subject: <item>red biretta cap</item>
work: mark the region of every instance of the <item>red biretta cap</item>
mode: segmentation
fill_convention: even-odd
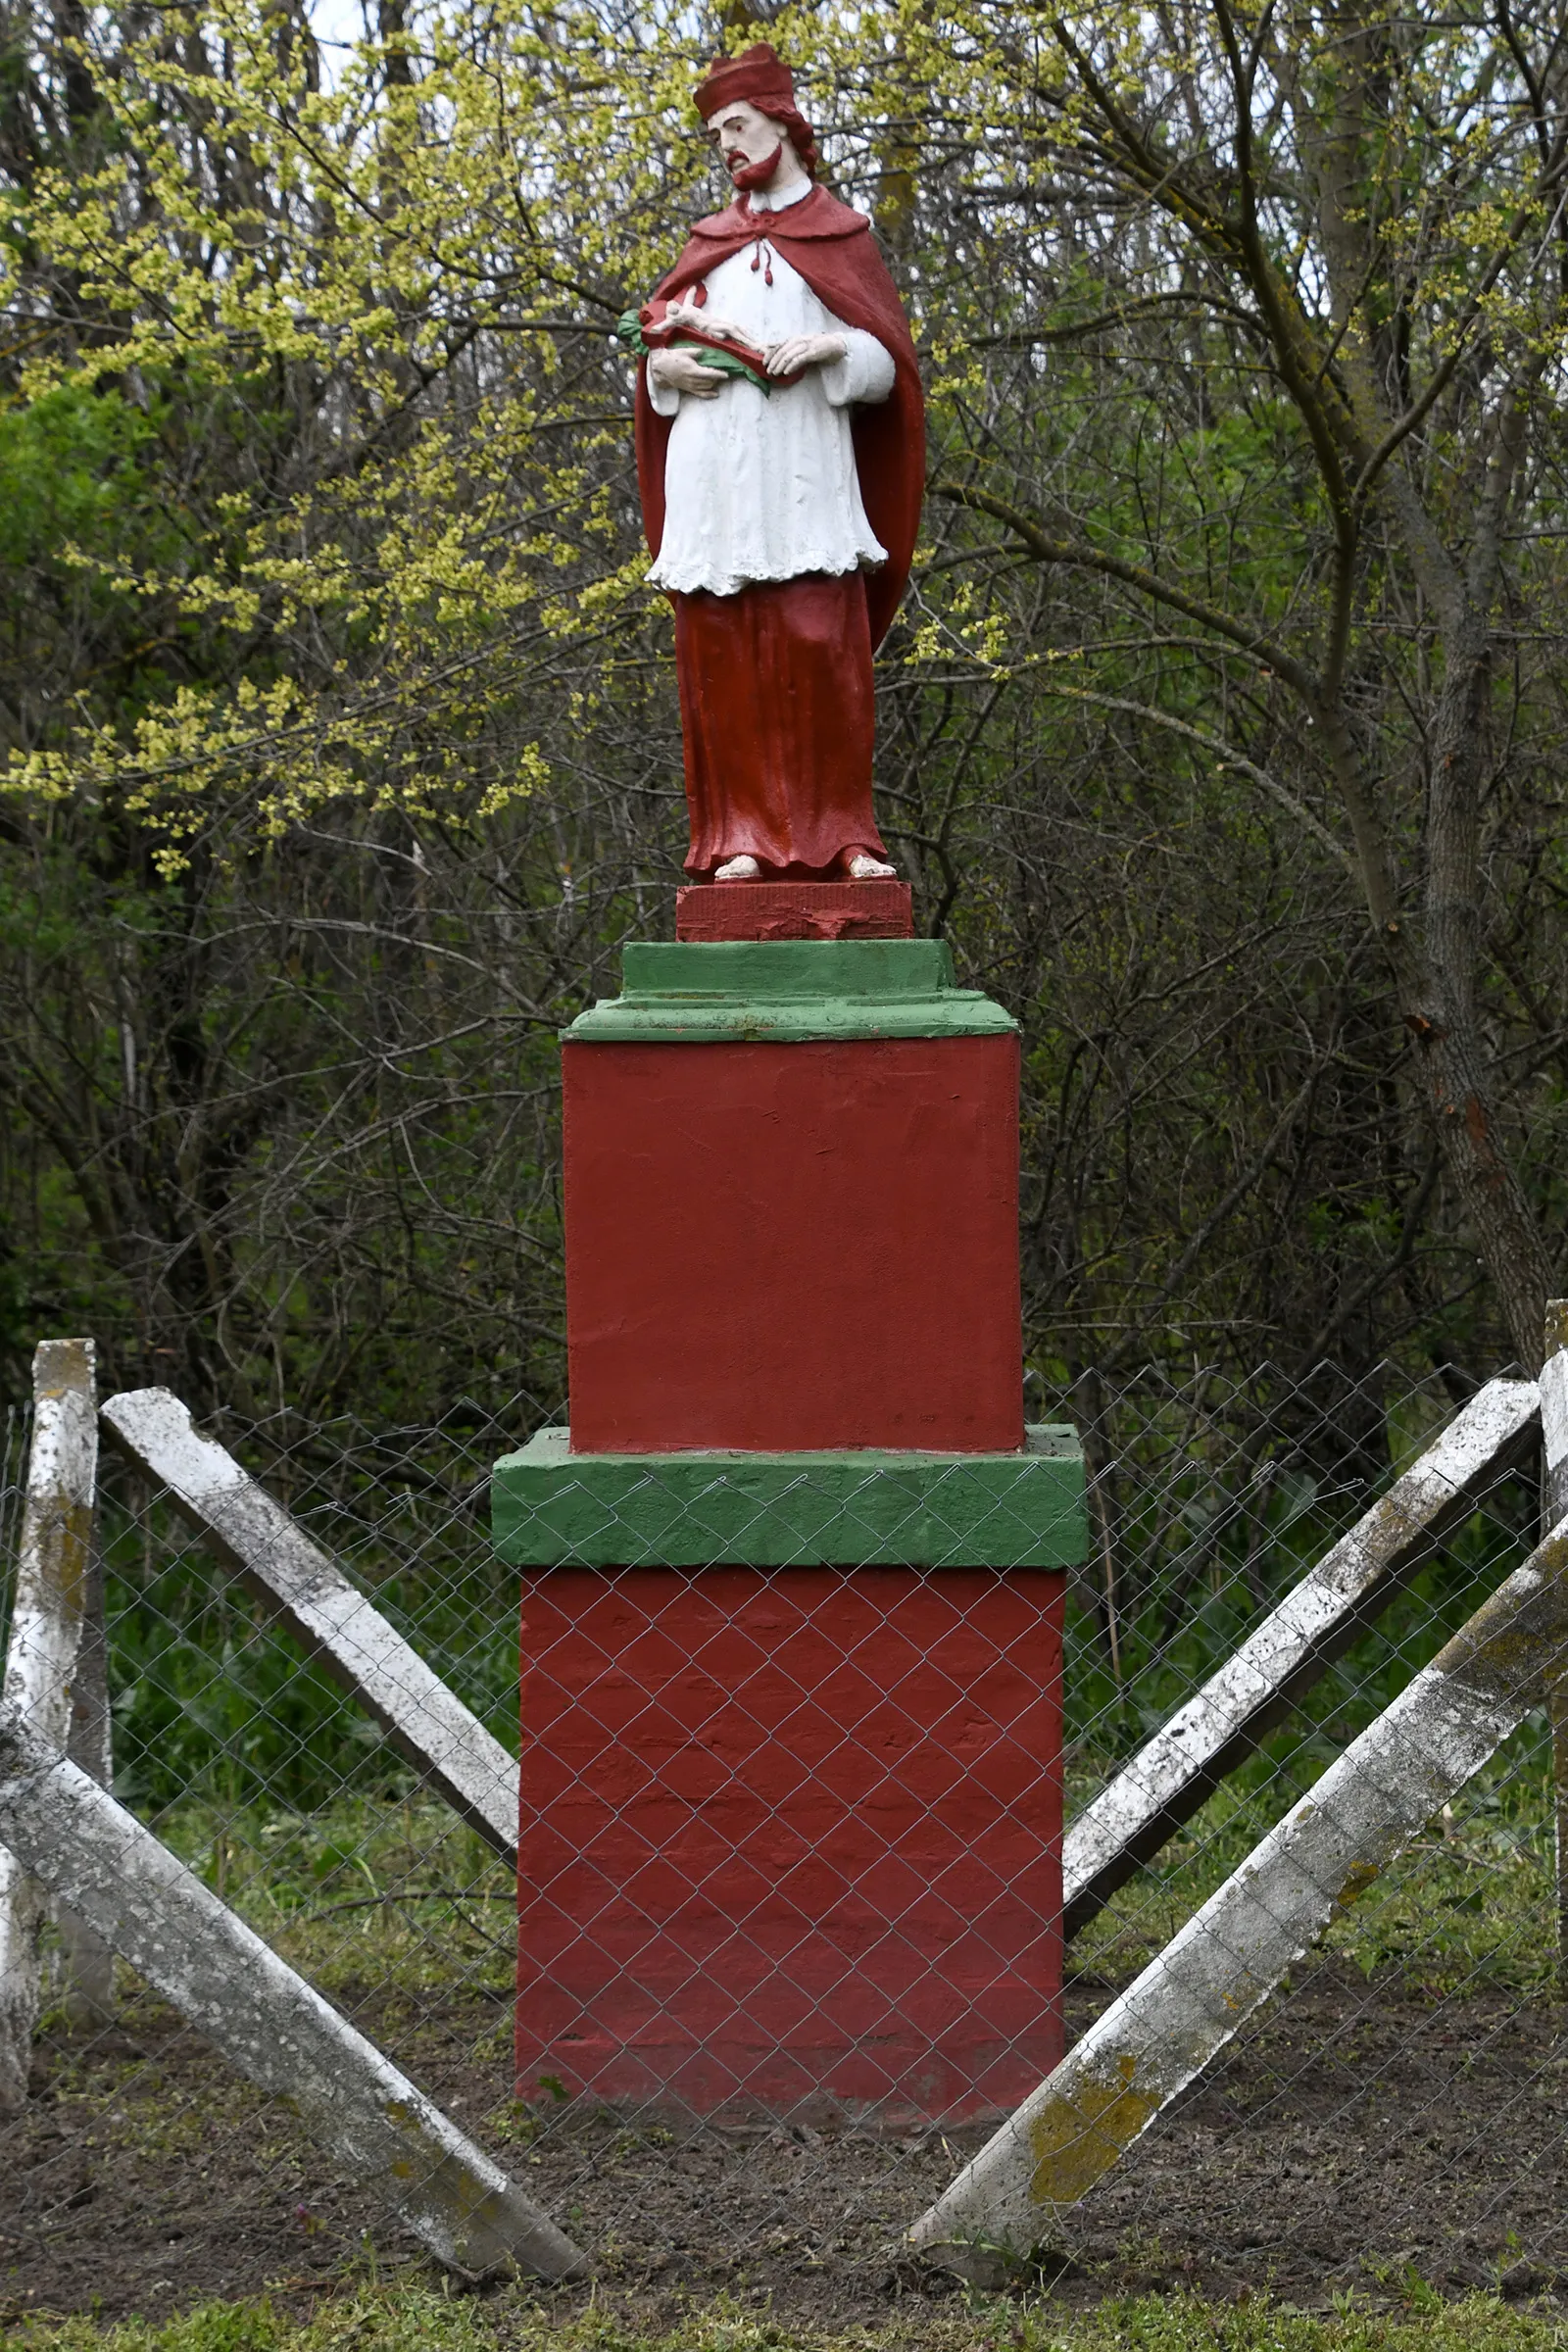
[[[746,100],[773,119],[796,111],[792,75],[771,45],[759,42],[734,59],[715,59],[694,93],[695,104],[705,122],[727,104]]]

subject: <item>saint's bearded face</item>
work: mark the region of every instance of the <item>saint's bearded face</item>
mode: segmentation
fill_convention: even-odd
[[[721,108],[707,123],[707,134],[724,160],[736,187],[750,191],[767,187],[785,152],[795,155],[783,124],[767,117],[748,101],[735,101]]]

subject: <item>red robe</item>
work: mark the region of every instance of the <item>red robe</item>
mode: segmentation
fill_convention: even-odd
[[[753,854],[772,873],[826,873],[848,848],[882,849],[871,812],[871,651],[886,634],[906,583],[920,516],[924,471],[924,409],[917,363],[901,300],[862,216],[818,188],[783,211],[753,214],[745,198],[695,225],[685,250],[655,290],[656,298],[680,295],[760,235],[777,247],[834,317],[874,335],[895,361],[895,384],[886,402],[858,408],[851,423],[861,498],[872,530],[889,555],[881,570],[838,579],[760,584],[732,596],[676,596],[677,641],[692,839],[687,870],[702,874],[736,854]],[[635,441],[646,536],[657,559],[663,532],[665,462],[671,422],[651,408],[643,366],[639,370]],[[833,672],[823,668],[828,644],[841,647]],[[863,602],[868,629],[856,616]]]

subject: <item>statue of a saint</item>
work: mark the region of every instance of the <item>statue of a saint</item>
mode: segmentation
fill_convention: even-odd
[[[813,136],[796,109],[791,74],[767,44],[711,67],[694,99],[740,195],[726,211],[697,222],[685,250],[638,317],[637,454],[653,583],[672,597],[691,836],[686,872],[723,882],[890,876],[872,810],[873,655],[904,593],[916,535],[923,488],[923,397],[903,303],[861,216],[816,185]]]

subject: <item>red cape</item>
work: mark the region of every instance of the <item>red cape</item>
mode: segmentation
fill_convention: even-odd
[[[866,576],[873,646],[884,637],[906,585],[921,512],[924,470],[924,406],[916,359],[900,295],[871,237],[868,219],[815,186],[809,195],[782,211],[753,214],[744,199],[695,224],[686,248],[654,292],[668,299],[703,279],[712,269],[761,236],[780,250],[828,310],[845,323],[871,332],[895,359],[896,382],[886,402],[856,408],[852,430],[862,501],[873,532],[888,552],[887,564]],[[657,416],[648,398],[645,362],[639,367],[636,408],[636,451],[647,542],[657,559],[663,531],[665,460],[671,419]]]

